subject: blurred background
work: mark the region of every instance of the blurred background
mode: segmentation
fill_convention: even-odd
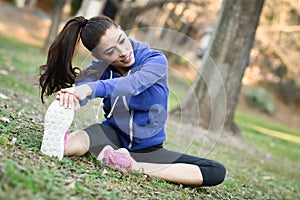
[[[144,199],[222,199],[300,199],[300,158],[299,154],[300,134],[300,1],[296,0],[266,0],[262,8],[262,12],[248,13],[238,11],[260,10],[263,0],[244,1],[236,0],[56,0],[0,0],[0,181],[0,199],[92,199],[91,195],[97,199]],[[174,112],[169,116],[167,126],[168,138],[165,145],[174,149],[220,161],[226,166],[228,174],[224,183],[217,187],[209,188],[190,188],[179,185],[150,180],[146,177],[125,174],[100,165],[95,165],[88,156],[84,157],[64,158],[62,162],[47,158],[39,152],[43,133],[43,125],[44,115],[52,96],[43,105],[40,101],[38,84],[39,66],[46,63],[48,48],[66,21],[72,17],[81,15],[89,18],[100,14],[107,15],[118,22],[129,36],[135,39],[145,41],[164,51],[169,61],[170,110],[174,111],[188,96],[192,85],[199,80],[199,71],[212,67],[206,64],[208,52],[226,55],[227,66],[217,63],[220,67],[229,68],[230,72],[240,70],[238,74],[225,75],[219,79],[208,78],[211,82],[220,84],[224,81],[239,79],[233,84],[226,85],[227,93],[236,88],[237,99],[216,99],[215,104],[233,103],[234,121],[241,131],[239,135],[224,134],[213,136],[204,129],[186,123]],[[95,101],[90,107],[86,106],[80,109],[79,114],[74,120],[71,130],[82,128],[94,123],[96,112],[100,102]],[[239,62],[236,68],[231,67],[240,55],[242,61],[248,60],[241,51],[252,45],[237,42],[239,36],[254,35],[256,26],[251,25],[250,35],[245,29],[249,30],[251,19],[257,19],[260,13],[259,22],[249,60],[246,67]],[[72,65],[84,68],[90,64],[91,54],[80,46]],[[219,20],[226,3],[227,7],[227,19],[234,19],[233,25],[223,31],[218,31]],[[210,48],[211,44],[218,32],[221,37],[232,38],[215,48]],[[190,114],[197,112],[189,101],[181,111],[187,111],[188,120],[195,119]],[[232,30],[240,25],[240,21],[244,21],[244,29]],[[217,118],[228,111],[224,112],[217,110]],[[200,109],[204,117],[211,115]],[[200,103],[212,101],[205,99]],[[210,71],[209,75],[215,74]]]
[[[170,55],[170,67],[175,68],[189,81],[193,82],[202,59],[209,45],[210,39],[214,31],[218,14],[221,4],[221,0],[183,1],[178,0],[170,1],[126,0],[65,0],[61,1],[43,0],[17,0],[5,1],[1,0],[0,5],[0,35],[11,38],[16,38],[21,41],[38,47],[45,51],[67,19],[73,16],[81,15],[87,18],[101,14],[106,15],[117,21],[128,34],[133,37],[135,28],[152,27],[159,27],[175,30],[193,39],[193,43],[189,44],[189,40],[184,37],[178,41],[178,47],[190,45],[190,52],[186,52],[187,55],[193,55],[193,65],[178,57]],[[299,57],[300,43],[300,11],[299,0],[274,0],[266,1],[261,15],[260,20],[251,54],[250,63],[245,72],[243,79],[243,84],[238,104],[238,108],[249,110],[296,128],[300,128],[300,107],[300,61]],[[163,39],[165,33],[161,31],[155,35]],[[145,39],[148,36],[145,31]]]

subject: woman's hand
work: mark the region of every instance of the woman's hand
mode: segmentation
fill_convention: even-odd
[[[73,104],[76,112],[80,107],[80,103],[79,102],[80,100],[84,100],[87,97],[92,95],[92,90],[89,85],[85,84],[82,85],[78,86],[69,88],[61,89],[58,93],[56,97],[56,99],[60,101],[60,105],[65,107],[66,108],[71,108]]]

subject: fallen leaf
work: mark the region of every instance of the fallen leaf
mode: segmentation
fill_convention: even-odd
[[[8,100],[6,99],[9,99],[9,97],[1,93],[0,94],[0,98]]]
[[[28,170],[23,166],[19,164],[14,165],[17,166],[15,167],[21,171],[25,171],[24,172]]]
[[[6,117],[2,117],[1,120],[6,123],[9,123],[10,121],[10,119]]]
[[[17,138],[13,137],[11,143],[11,145],[15,145],[17,140]]]
[[[74,181],[72,182],[65,186],[68,188],[74,189],[75,187],[76,181]]]
[[[110,173],[105,169],[104,169],[101,175],[104,175]]]
[[[8,71],[6,70],[0,70],[0,74],[4,75],[8,75]]]
[[[273,180],[275,178],[272,176],[264,176],[263,179],[266,180]]]

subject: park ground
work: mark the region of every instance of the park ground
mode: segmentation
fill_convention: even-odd
[[[43,117],[48,104],[42,105],[39,99],[39,92],[36,83],[38,72],[38,66],[46,62],[46,54],[41,52],[40,48],[43,44],[40,38],[44,38],[47,33],[45,27],[49,26],[49,20],[41,15],[28,15],[17,9],[1,5],[0,8],[13,9],[8,12],[1,10],[0,15],[0,120],[0,199],[300,199],[300,151],[300,132],[298,127],[291,128],[287,122],[279,123],[280,119],[273,119],[266,115],[262,115],[258,112],[249,112],[249,107],[244,103],[238,107],[235,120],[243,132],[241,137],[223,134],[218,139],[203,136],[204,142],[192,134],[196,127],[189,125],[183,126],[181,130],[185,131],[185,138],[193,138],[193,143],[186,139],[176,143],[176,131],[173,127],[178,123],[177,119],[170,116],[168,124],[169,136],[167,143],[171,148],[182,150],[182,146],[189,146],[183,150],[187,153],[195,154],[219,161],[227,167],[227,176],[223,184],[216,187],[190,187],[170,183],[142,174],[119,169],[105,165],[99,162],[90,154],[80,157],[65,158],[61,161],[41,154],[40,148],[43,131]],[[180,79],[171,75],[170,79],[173,90],[180,90]],[[83,125],[76,121],[71,128],[76,128]],[[286,118],[290,117],[286,113]]]

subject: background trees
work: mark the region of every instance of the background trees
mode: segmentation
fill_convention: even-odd
[[[199,122],[202,127],[209,128],[213,131],[220,131],[223,127],[227,130],[236,133],[238,132],[233,122],[234,114],[240,91],[242,78],[245,70],[249,63],[249,57],[260,15],[264,1],[262,0],[241,1],[237,0],[224,0],[222,6],[214,35],[212,39],[212,43],[207,53],[204,58],[200,71],[187,99],[182,109],[184,114],[185,119],[188,115],[190,121]]]
[[[44,48],[45,51],[48,51],[48,49],[54,40],[56,36],[59,29],[59,26],[61,22],[62,16],[62,14],[63,8],[66,2],[66,0],[62,0],[58,1],[54,1],[53,4],[53,10],[51,20],[52,23],[51,24],[48,35]]]
[[[249,87],[253,88],[259,86],[266,88],[264,93],[271,93],[276,100],[280,99],[285,103],[285,107],[293,113],[300,101],[299,80],[300,63],[298,57],[300,46],[299,40],[300,38],[299,30],[300,17],[299,2],[296,0],[274,0],[273,2],[265,2],[253,46],[250,52],[249,67],[242,67],[245,72],[239,72],[245,76],[240,76],[239,81],[243,81],[242,92]],[[216,19],[221,10],[221,0],[216,1],[210,0],[196,1],[188,0],[160,1],[156,0],[150,1],[90,0],[67,0],[64,6],[57,3],[51,4],[52,0],[40,0],[31,5],[37,6],[33,10],[33,15],[40,13],[40,9],[44,10],[49,16],[53,15],[53,22],[57,21],[61,23],[55,23],[41,30],[37,29],[36,33],[41,33],[48,29],[50,34],[48,40],[43,36],[43,41],[51,41],[57,33],[59,26],[63,24],[65,19],[71,16],[81,14],[85,15],[106,13],[109,11],[108,4],[115,6],[114,18],[128,30],[136,28],[147,27],[153,27],[168,28],[179,32],[197,41],[206,33],[208,28],[210,33],[215,33],[216,29]],[[185,58],[179,59],[173,53],[173,57],[169,56],[171,68],[179,66],[186,69],[181,72],[191,74],[188,78],[191,82],[195,80],[194,89],[202,76],[196,74],[197,70],[201,70],[203,74],[205,70],[203,66],[212,61],[212,59],[198,59],[196,67],[192,70],[188,63],[181,62]],[[198,47],[191,45],[189,49],[184,47],[188,45],[184,39],[180,43],[176,44],[186,50],[188,55],[195,54]],[[154,39],[166,39],[163,31],[158,31],[150,37]],[[254,90],[247,99],[257,100],[257,96],[259,92]],[[276,105],[273,113],[267,112],[274,117],[282,115],[282,113],[276,113]],[[59,12],[62,17],[60,21],[59,14],[54,14],[58,4],[61,7]],[[230,90],[234,90],[232,86],[226,86],[226,93]],[[32,1],[24,1],[24,5],[28,7]],[[229,100],[231,103],[236,104],[237,98]],[[66,12],[66,7],[71,7],[72,12]],[[174,60],[180,60],[180,63],[173,64]],[[199,110],[205,112],[206,106]],[[19,18],[19,22],[22,23],[23,18]],[[224,31],[221,36],[228,35]],[[208,113],[207,120],[212,116]],[[220,48],[215,48],[215,50],[221,51]],[[201,115],[193,117],[198,119]],[[221,43],[222,49],[225,45]],[[245,15],[240,15],[241,19]],[[208,80],[213,80],[212,76]],[[205,73],[212,74],[210,71]],[[197,75],[198,79],[194,80]],[[34,37],[36,40],[37,34]],[[202,100],[205,102],[209,100]]]

